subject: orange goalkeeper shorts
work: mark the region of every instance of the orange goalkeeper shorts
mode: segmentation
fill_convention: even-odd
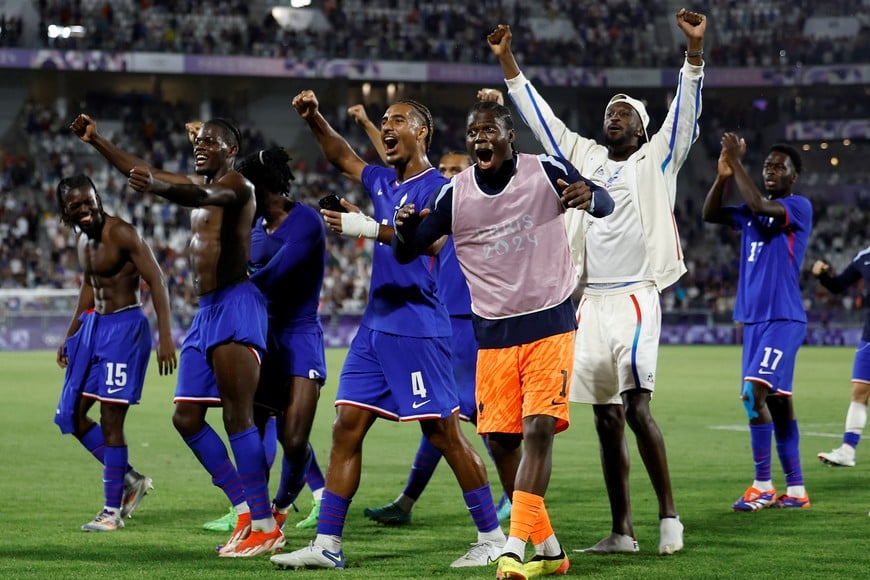
[[[530,343],[511,347],[479,350],[476,377],[477,431],[481,434],[497,432],[506,433],[523,433],[523,418],[535,415],[545,415],[557,418],[555,433],[568,429],[569,421],[568,397],[572,373],[575,331],[552,336]]]

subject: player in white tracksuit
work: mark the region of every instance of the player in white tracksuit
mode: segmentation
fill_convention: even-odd
[[[626,421],[635,433],[642,458],[658,498],[660,522],[660,554],[670,554],[683,548],[682,527],[674,504],[663,437],[648,407],[654,388],[661,318],[658,293],[674,283],[686,271],[673,211],[678,172],[698,134],[703,74],[702,43],[707,20],[700,14],[681,10],[675,17],[685,36],[688,50],[679,77],[677,91],[660,130],[648,138],[646,127],[650,119],[642,102],[623,94],[615,95],[607,105],[604,118],[605,145],[570,131],[522,74],[510,50],[511,30],[503,24],[487,38],[503,69],[511,99],[547,153],[566,158],[594,182],[605,186],[617,204],[612,216],[598,219],[577,211],[566,217],[566,226],[585,289],[578,310],[578,326],[571,400],[592,404],[602,453],[602,465],[611,506],[612,534],[587,550],[594,552],[634,552],[638,550],[631,515],[628,480],[629,458],[623,431]]]

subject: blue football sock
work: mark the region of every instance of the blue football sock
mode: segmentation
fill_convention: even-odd
[[[843,443],[852,447],[856,448],[859,443],[861,438],[861,434],[852,432],[845,432],[843,438]]]
[[[105,502],[105,506],[111,508],[120,509],[125,485],[124,477],[127,470],[128,456],[128,447],[110,447],[106,446],[104,453],[104,461],[103,478]]]
[[[260,520],[272,518],[266,474],[266,460],[262,441],[256,427],[251,427],[246,430],[229,436],[229,440],[237,466],[238,473],[243,484],[245,499],[250,507],[252,520]]]
[[[799,431],[797,421],[793,420],[788,425],[786,429],[776,432],[777,450],[786,480],[787,486],[803,486],[804,482],[799,451]]]
[[[104,438],[100,423],[95,423],[92,428],[80,437],[77,438],[83,446],[102,464],[104,464]]]
[[[758,481],[769,481],[772,479],[771,474],[771,460],[773,424],[770,423],[756,425],[750,423],[751,443],[753,458],[755,465],[755,479]]]
[[[493,500],[489,483],[477,489],[462,494],[467,507],[479,532],[485,533],[493,530],[499,526],[499,522],[495,506]]]
[[[206,470],[212,477],[213,484],[221,489],[230,501],[231,505],[236,506],[245,501],[244,488],[240,477],[229,457],[226,447],[223,441],[210,425],[206,424],[202,430],[192,437],[184,438],[185,443],[190,447],[194,454]]]
[[[309,447],[310,461],[305,476],[305,480],[307,485],[312,492],[323,489],[325,485],[325,479],[317,461],[313,447],[309,442]]]
[[[441,452],[435,447],[431,443],[424,435],[421,439],[403,494],[408,497],[416,501],[420,496],[430,480],[442,456]]]
[[[308,465],[312,459],[312,454],[309,452],[304,462],[300,465],[295,465],[290,463],[285,456],[282,461],[282,471],[278,489],[274,502],[276,507],[282,509],[289,507],[296,499],[303,486],[305,485],[305,475],[308,470]]]
[[[267,466],[267,473],[270,471],[277,456],[278,439],[277,432],[277,418],[274,416],[270,416],[265,426],[263,438],[263,445],[266,457]]]
[[[351,499],[345,498],[333,493],[328,490],[324,490],[317,527],[317,535],[343,536],[343,528],[348,510],[351,503]]]

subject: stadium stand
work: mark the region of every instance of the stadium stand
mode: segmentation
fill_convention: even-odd
[[[184,0],[113,0],[41,0],[29,14],[9,16],[41,32],[21,35],[12,25],[5,46],[174,52],[188,54],[241,54],[295,58],[344,58],[474,63],[485,61],[490,54],[478,41],[498,22],[510,23],[519,34],[515,52],[524,65],[651,67],[668,66],[676,40],[667,30],[667,21],[680,3],[645,0],[610,0],[592,3],[563,0],[530,3],[513,0],[488,0],[472,3],[413,0],[357,0],[315,2],[307,26],[284,30],[265,8],[275,2]],[[805,65],[860,62],[870,47],[865,4],[860,0],[778,2],[771,0],[705,0],[693,2],[693,8],[709,14],[712,24],[710,57],[721,66],[766,66],[799,62]],[[50,38],[42,31],[50,24],[62,26],[81,25],[91,32],[86,37]]]
[[[136,0],[46,0],[20,4],[21,12],[0,15],[0,47],[150,52],[256,56],[286,59],[354,58],[375,61],[493,63],[483,38],[496,21],[512,22],[521,62],[589,72],[593,81],[581,102],[572,86],[547,86],[547,96],[559,115],[586,134],[598,134],[602,109],[613,89],[594,83],[596,67],[609,67],[632,74],[676,68],[682,49],[674,43],[669,26],[676,3],[641,0],[611,0],[594,4],[551,0],[535,11],[528,2],[488,0],[472,4],[415,0],[351,0],[315,3],[319,24],[301,30],[283,29],[268,12],[269,2]],[[187,213],[165,204],[131,195],[121,177],[68,134],[67,125],[77,111],[85,109],[116,142],[167,169],[182,172],[192,164],[183,124],[206,113],[237,118],[243,128],[247,151],[282,143],[295,159],[297,199],[312,205],[326,193],[336,193],[366,207],[361,191],[339,175],[319,157],[287,108],[287,99],[307,81],[329,89],[328,114],[369,162],[378,159],[363,134],[342,112],[348,104],[365,101],[371,114],[377,114],[392,97],[387,83],[357,81],[243,79],[236,94],[222,94],[217,82],[156,75],[134,81],[132,75],[105,72],[62,82],[33,72],[30,91],[0,84],[0,159],[0,288],[71,288],[80,283],[71,237],[56,219],[53,187],[63,177],[82,170],[93,177],[110,210],[135,224],[146,235],[170,281],[175,314],[183,328],[194,312],[195,300],[187,283]],[[676,212],[690,272],[661,298],[669,321],[728,324],[733,303],[738,237],[701,223],[700,212],[724,130],[738,130],[756,155],[772,142],[786,140],[803,148],[805,167],[800,189],[814,201],[817,219],[808,258],[826,257],[838,271],[867,243],[866,213],[870,207],[870,171],[865,164],[870,152],[870,108],[865,81],[852,83],[820,76],[818,82],[799,87],[728,84],[705,88],[701,134],[681,178]],[[707,47],[708,75],[725,74],[721,67],[761,67],[788,80],[787,71],[801,69],[815,75],[850,75],[842,68],[853,62],[859,73],[869,54],[867,15],[862,0],[781,3],[771,1],[709,0],[693,3],[694,8],[709,13],[713,30]],[[372,243],[331,236],[321,311],[328,321],[364,309]],[[437,115],[431,159],[463,142],[464,114],[479,84],[394,83],[392,96],[420,94]],[[839,297],[822,291],[807,273],[803,286],[810,319],[823,325],[856,325],[864,305],[860,286]],[[661,122],[667,103],[666,83],[646,84],[631,93],[646,99],[653,124]],[[89,32],[83,37],[47,38],[48,23],[69,26],[81,23]],[[521,149],[539,150],[521,127],[517,138]],[[757,175],[760,159],[749,157],[746,161]],[[833,62],[842,67],[808,67]]]

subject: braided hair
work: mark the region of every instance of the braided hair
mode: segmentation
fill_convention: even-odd
[[[74,226],[70,217],[66,212],[65,201],[65,195],[74,189],[77,189],[81,187],[88,186],[94,191],[99,211],[101,214],[105,214],[103,207],[101,198],[97,191],[96,187],[90,177],[85,174],[79,174],[62,179],[59,183],[56,189],[56,201],[58,209],[58,215],[62,223],[70,227]]]
[[[425,150],[427,153],[431,144],[434,128],[434,123],[432,115],[429,109],[424,105],[419,102],[412,99],[401,99],[395,102],[398,104],[404,104],[410,106],[421,118],[427,130],[427,134],[425,142]]]
[[[295,178],[289,165],[291,159],[285,150],[279,146],[249,154],[238,163],[236,170],[254,184],[257,201],[257,213],[261,215],[261,208],[265,207],[265,198],[268,193],[278,194],[285,197],[292,206],[290,191],[291,183]]]
[[[510,110],[505,106],[493,101],[476,101],[469,112],[469,116],[479,112],[491,112],[497,119],[501,119],[506,129],[511,130],[515,128]]]

